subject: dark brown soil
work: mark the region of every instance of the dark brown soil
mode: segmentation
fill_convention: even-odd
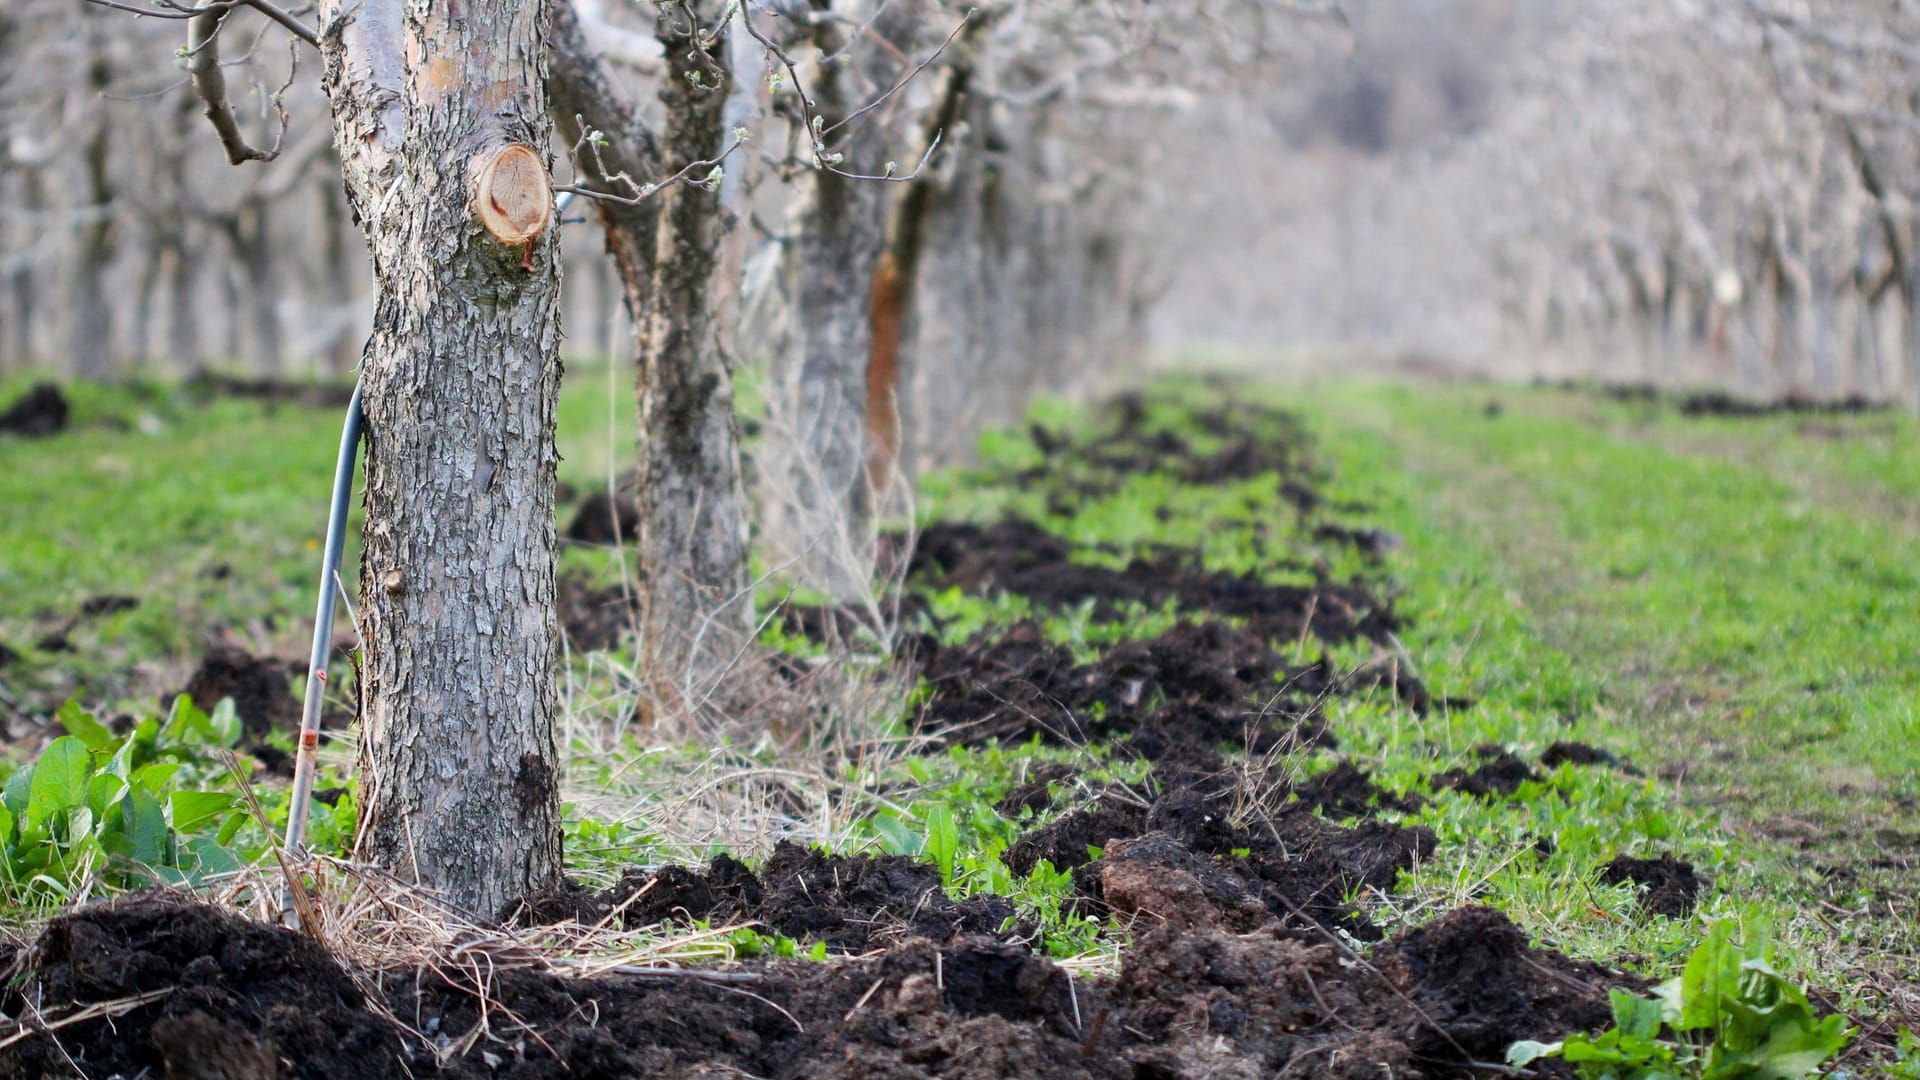
[[[624,590],[618,587],[596,588],[574,575],[559,577],[556,588],[556,607],[569,647],[576,652],[588,652],[613,648],[632,629],[635,612]]]
[[[42,613],[42,619],[52,619],[51,625],[34,642],[35,649],[46,652],[68,652],[74,650],[73,633],[89,621],[121,613],[137,607],[139,602],[135,597],[112,594],[104,594],[88,598],[71,614],[60,617],[49,611]]]
[[[3,1010],[58,1021],[78,1008],[152,995],[151,1000],[28,1038],[0,1056],[0,1077],[144,1076],[353,1080],[401,1075],[620,1078],[646,1076],[1058,1078],[1223,1077],[1431,1077],[1455,1075],[1466,1060],[1499,1060],[1508,1042],[1598,1026],[1606,1019],[1605,989],[1625,978],[1526,947],[1523,935],[1495,911],[1467,908],[1382,945],[1368,964],[1331,941],[1308,942],[1269,929],[1241,936],[1214,929],[1164,929],[1144,934],[1112,985],[1077,978],[1017,945],[985,938],[908,942],[865,958],[834,963],[772,962],[734,969],[720,977],[616,975],[583,981],[508,961],[490,968],[484,1001],[457,965],[380,975],[356,971],[306,938],[179,898],[149,895],[98,905],[57,918],[16,962]]]
[[[753,923],[806,943],[825,942],[836,953],[862,953],[911,937],[947,942],[965,934],[997,935],[1015,914],[1009,901],[993,895],[956,902],[947,897],[937,868],[905,857],[831,855],[782,841],[757,873],[727,855],[718,856],[704,873],[673,865],[653,871],[632,870],[607,891],[590,897],[576,892],[533,899],[520,920],[529,923],[575,920],[595,924],[618,910],[622,926],[637,928],[669,922],[710,921],[713,925]]]
[[[1069,781],[1079,773],[1073,767],[1062,763],[1049,763],[1033,769],[1024,781],[1014,787],[995,804],[996,811],[1009,819],[1018,820],[1024,814],[1039,814],[1053,806],[1052,785]]]
[[[1171,601],[1179,612],[1203,612],[1240,620],[1267,641],[1293,642],[1310,634],[1332,645],[1359,639],[1387,642],[1400,625],[1389,604],[1360,580],[1342,584],[1324,580],[1312,586],[1269,583],[1256,574],[1238,575],[1198,570],[1192,553],[1174,548],[1135,558],[1122,571],[1075,562],[1073,546],[1025,519],[1009,518],[987,527],[964,523],[938,523],[923,530],[909,565],[909,583],[936,590],[955,588],[971,593],[1013,592],[1044,608],[1075,608],[1091,603],[1094,618],[1109,620],[1124,617],[1133,603],[1155,611]]]
[[[1665,853],[1657,858],[1642,859],[1621,855],[1608,862],[1601,870],[1601,880],[1608,884],[1634,883],[1641,889],[1640,906],[1646,913],[1674,918],[1684,918],[1692,913],[1703,885],[1690,864]]]
[[[1458,790],[1482,798],[1511,797],[1524,783],[1543,779],[1534,769],[1505,749],[1496,745],[1477,747],[1476,752],[1482,763],[1472,770],[1454,768],[1437,775],[1433,781],[1435,787]]]
[[[598,491],[589,495],[581,502],[564,534],[568,539],[585,543],[612,545],[620,541],[633,542],[637,536],[639,525],[639,511],[633,500],[624,497],[617,502],[604,491]]]
[[[201,370],[185,382],[183,387],[200,399],[233,398],[271,403],[344,409],[351,401],[353,388],[351,384],[290,381],[272,378],[239,378]]]
[[[1314,698],[1320,672],[1316,667],[1294,672],[1256,634],[1219,623],[1180,624],[1151,641],[1122,643],[1090,664],[1076,664],[1072,648],[1047,641],[1038,625],[1023,622],[1000,634],[946,649],[929,637],[915,645],[931,693],[917,723],[953,743],[1022,742],[1037,736],[1047,742],[1070,745],[1127,736],[1134,751],[1151,759],[1178,745],[1242,744],[1262,752],[1284,743],[1305,744],[1325,737]]]
[[[179,692],[189,695],[198,707],[209,711],[222,699],[231,698],[246,735],[257,740],[277,730],[289,730],[299,723],[300,705],[290,690],[289,673],[295,667],[283,659],[254,656],[238,648],[223,646],[210,650]]]
[[[1683,396],[1678,403],[1679,411],[1685,416],[1751,418],[1789,414],[1846,415],[1886,411],[1896,407],[1890,403],[1871,399],[1859,395],[1851,395],[1837,399],[1823,399],[1793,395],[1771,400],[1757,400],[1739,397],[1723,392],[1714,391],[1694,393]]]
[[[35,385],[0,413],[0,432],[28,437],[43,437],[55,434],[65,429],[69,423],[70,408],[66,398],[57,385],[50,383],[41,383]]]

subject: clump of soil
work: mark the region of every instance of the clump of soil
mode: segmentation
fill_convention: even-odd
[[[1149,832],[1131,839],[1112,841],[1098,865],[1098,896],[1111,913],[1119,917],[1175,929],[1222,929],[1243,933],[1260,927],[1271,917],[1255,886],[1212,861],[1198,856],[1178,840],[1165,832]]]
[[[67,652],[74,648],[72,634],[88,621],[121,613],[137,607],[139,602],[135,597],[112,594],[103,594],[86,599],[74,612],[63,618],[58,618],[51,612],[41,612],[41,618],[53,618],[57,619],[35,642],[35,648],[48,652]]]
[[[1303,745],[1325,739],[1325,732],[1312,698],[1315,669],[1294,672],[1253,632],[1219,623],[1181,623],[1154,639],[1120,644],[1090,664],[1076,664],[1072,648],[1047,641],[1038,624],[1020,623],[997,636],[976,638],[948,648],[929,637],[914,644],[931,693],[917,722],[922,730],[943,735],[951,743],[1021,742],[1036,736],[1054,744],[1079,745],[1093,739],[1129,736],[1131,749],[1152,759],[1175,746],[1238,743],[1260,753],[1284,744]]]
[[[1405,541],[1399,535],[1388,530],[1364,527],[1358,528],[1330,522],[1315,527],[1311,536],[1317,541],[1350,545],[1363,556],[1376,559],[1405,547]]]
[[[1433,778],[1434,788],[1458,790],[1481,798],[1512,797],[1524,783],[1542,779],[1534,769],[1502,747],[1490,744],[1476,748],[1475,754],[1483,763],[1471,770],[1456,768],[1446,770]]]
[[[1197,569],[1192,552],[1163,548],[1134,559],[1121,571],[1074,562],[1074,546],[1023,518],[1008,518],[987,527],[965,523],[937,523],[924,529],[908,566],[909,583],[935,590],[956,588],[969,593],[1001,591],[1020,595],[1043,608],[1076,608],[1091,601],[1096,619],[1122,618],[1132,603],[1156,610],[1171,601],[1181,611],[1199,611],[1241,620],[1267,641],[1295,641],[1311,634],[1327,644],[1339,644],[1359,639],[1386,643],[1401,626],[1390,605],[1359,579],[1345,584],[1323,581],[1311,586],[1270,584],[1255,574],[1236,575]]]
[[[1024,781],[1014,787],[995,804],[996,811],[1009,819],[1017,820],[1025,813],[1039,814],[1053,805],[1052,784],[1070,781],[1078,772],[1065,763],[1047,763],[1034,768]]]
[[[564,534],[568,539],[585,543],[610,545],[623,541],[631,542],[637,537],[640,523],[638,507],[632,499],[623,497],[616,502],[605,490],[592,493],[581,503]]]
[[[366,1076],[400,1049],[392,1028],[368,1011],[361,991],[340,963],[313,941],[180,896],[130,897],[55,917],[13,965],[31,976],[26,991],[42,999],[38,1007],[50,1021],[70,1007],[155,994],[157,1000],[116,1019],[95,1020],[59,1031],[57,1040],[35,1037],[0,1055],[0,1077],[49,1077],[74,1075],[66,1055],[88,1075],[213,1076],[212,1063],[227,1059],[269,1063],[282,1056],[300,1064],[301,1075]],[[19,1018],[26,1005],[17,991],[0,1000],[0,1011]],[[276,1076],[277,1072],[238,1070],[227,1075],[249,1078]]]
[[[783,840],[757,873],[728,855],[717,856],[704,873],[673,865],[652,871],[632,870],[610,889],[591,897],[575,892],[539,897],[529,901],[523,922],[571,920],[594,924],[617,910],[625,927],[638,928],[673,921],[709,920],[714,923],[752,923],[778,931],[804,943],[825,942],[834,952],[859,953],[910,937],[946,942],[965,934],[996,935],[1015,913],[1010,902],[999,896],[983,895],[956,902],[947,897],[937,867],[904,857],[830,855]]]
[[[191,377],[182,385],[199,399],[234,398],[271,403],[333,408],[345,408],[352,400],[353,387],[349,384],[292,381],[273,378],[240,378],[202,370]]]
[[[32,387],[0,414],[0,433],[7,433],[28,437],[43,437],[55,434],[65,429],[69,423],[70,408],[65,396],[56,384],[40,383]]]
[[[1544,768],[1556,768],[1562,764],[1572,764],[1580,766],[1603,766],[1615,769],[1629,776],[1642,776],[1642,771],[1608,750],[1577,742],[1560,741],[1552,744],[1541,754],[1540,763]]]
[[[1291,787],[1291,794],[1302,803],[1330,818],[1369,817],[1382,810],[1410,813],[1420,810],[1424,802],[1419,797],[1410,795],[1395,795],[1375,785],[1367,774],[1349,761],[1342,760],[1333,770],[1318,774]]]
[[[1641,859],[1622,855],[1614,858],[1602,867],[1600,877],[1603,882],[1614,885],[1632,882],[1641,889],[1639,901],[1641,909],[1647,913],[1676,919],[1687,917],[1694,909],[1702,884],[1691,864],[1666,853],[1657,858]]]
[[[1609,1020],[1606,990],[1622,978],[1527,946],[1523,936],[1503,915],[1486,908],[1466,908],[1380,946],[1371,965],[1360,963],[1334,943],[1290,939],[1272,930],[1238,937],[1218,930],[1148,933],[1129,956],[1115,991],[1126,1032],[1145,1041],[1132,1055],[1139,1076],[1229,1076],[1384,1078],[1456,1075],[1467,1061],[1503,1061],[1506,1046],[1535,1032],[1593,1029]]]
[[[1607,1026],[1612,1015],[1604,986],[1624,981],[1601,968],[1528,947],[1524,933],[1503,913],[1486,906],[1457,909],[1380,947],[1373,955],[1374,965],[1419,1008],[1409,1045],[1415,1058],[1430,1061],[1460,1060],[1501,1061],[1509,1044],[1525,1036],[1515,1032],[1593,1030]]]
[[[1224,484],[1272,473],[1281,477],[1284,493],[1308,495],[1305,501],[1293,500],[1303,511],[1313,509],[1312,482],[1315,472],[1308,433],[1296,414],[1234,400],[1218,407],[1193,409],[1183,427],[1211,433],[1220,443],[1216,448],[1202,453],[1192,437],[1152,425],[1149,404],[1143,393],[1118,394],[1099,411],[1097,421],[1106,430],[1090,439],[1076,442],[1056,436],[1038,424],[1029,426],[1029,437],[1049,462],[1014,474],[1010,479],[1025,486],[1050,488],[1067,502],[1100,497],[1118,491],[1129,476],[1152,473],[1172,474],[1186,484]],[[1056,465],[1063,456],[1075,463],[1072,475],[1064,479]]]
[[[556,585],[556,610],[570,648],[579,653],[613,648],[633,626],[634,610],[623,589],[616,587],[596,588],[577,576],[567,575],[559,578]]]
[[[269,657],[257,657],[237,647],[219,646],[208,652],[180,692],[189,695],[198,707],[210,710],[222,699],[231,698],[246,735],[257,740],[276,730],[290,729],[298,724],[300,708],[290,689],[288,660]]]
[[[28,1038],[0,1057],[0,1078],[131,1075],[245,1078],[297,1075],[343,1080],[429,1073],[446,1077],[839,1076],[854,1078],[1124,1078],[1184,1076],[1381,1077],[1449,1077],[1468,1059],[1498,1060],[1507,1043],[1604,1025],[1606,988],[1624,978],[1526,947],[1523,935],[1495,911],[1464,909],[1382,945],[1369,965],[1332,942],[1299,940],[1276,931],[1160,930],[1143,934],[1113,985],[1077,978],[1016,944],[966,936],[944,946],[916,939],[861,959],[834,963],[766,962],[724,972],[570,979],[522,958],[490,966],[484,993],[455,965],[377,973],[353,969],[308,939],[184,898],[162,895],[125,898],[61,915],[15,963],[1,1011],[58,1021],[87,1006],[119,1002],[113,1012]]]
[[[1679,412],[1690,417],[1719,417],[1754,418],[1787,414],[1848,415],[1885,411],[1895,407],[1887,402],[1874,400],[1857,394],[1835,399],[1822,399],[1801,395],[1790,395],[1771,400],[1758,400],[1738,397],[1720,390],[1688,394],[1679,401]]]
[[[1323,797],[1345,802],[1366,815],[1378,811],[1376,790],[1358,770],[1336,771],[1331,784],[1253,792],[1220,761],[1190,750],[1177,761],[1159,763],[1145,790],[1109,789],[1088,805],[1030,831],[1011,845],[1003,858],[1011,871],[1025,876],[1044,859],[1057,870],[1073,870],[1076,890],[1092,910],[1160,918],[1182,927],[1251,928],[1271,919],[1303,929],[1302,917],[1368,941],[1380,937],[1377,927],[1345,901],[1357,889],[1391,890],[1400,874],[1434,851],[1437,840],[1428,829],[1364,821],[1348,828],[1314,814]],[[1121,893],[1112,894],[1116,874]]]

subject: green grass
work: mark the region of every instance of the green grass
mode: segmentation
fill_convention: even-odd
[[[154,693],[178,686],[210,641],[223,636],[256,650],[304,656],[342,414],[337,410],[225,400],[199,404],[175,386],[97,387],[80,384],[66,388],[74,407],[71,430],[52,440],[0,438],[0,584],[0,641],[26,657],[3,676],[13,691],[37,698],[77,693],[112,709],[152,710]],[[610,461],[624,468],[632,448],[634,403],[622,373],[609,388],[608,369],[602,364],[569,371],[560,406],[561,479],[583,490],[604,486]],[[132,610],[82,622],[73,635],[73,652],[43,652],[32,645],[91,597],[118,594],[140,601]],[[344,576],[353,587],[360,513],[357,491]],[[32,379],[17,375],[0,382],[0,402],[11,401]]]
[[[1409,537],[1400,567],[1414,624],[1408,644],[1441,690],[1521,706],[1513,737],[1578,737],[1616,748],[1669,781],[1684,830],[1642,839],[1704,861],[1729,901],[1773,909],[1792,963],[1848,991],[1901,975],[1920,948],[1912,901],[1920,826],[1920,732],[1914,707],[1920,699],[1920,595],[1914,588],[1920,537],[1886,526],[1883,515],[1907,496],[1898,485],[1860,490],[1858,504],[1827,504],[1805,496],[1801,483],[1829,492],[1872,483],[1920,446],[1920,425],[1892,415],[1832,421],[1808,436],[1793,419],[1684,421],[1669,413],[1623,422],[1633,409],[1566,393],[1453,386],[1406,388],[1342,385],[1316,389],[1313,409],[1346,478],[1375,488],[1386,522]],[[1835,456],[1826,425],[1850,423],[1879,433],[1885,453]],[[1706,452],[1707,440],[1767,445],[1766,454]],[[1496,418],[1483,410],[1490,395],[1506,406]]]

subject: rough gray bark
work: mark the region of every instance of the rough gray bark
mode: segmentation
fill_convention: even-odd
[[[685,182],[663,191],[651,296],[638,329],[640,553],[644,564],[642,661],[658,693],[680,698],[658,704],[685,713],[697,710],[715,691],[753,632],[754,614],[748,558],[749,533],[730,365],[720,346],[715,315],[723,229],[720,193]],[[666,9],[657,28],[670,67],[660,93],[666,108],[665,151],[672,170],[718,158],[724,144],[729,73],[725,38],[697,45],[686,12]]]
[[[602,200],[596,203],[634,332],[638,433],[642,632],[642,665],[667,711],[697,707],[711,696],[720,677],[752,632],[754,613],[749,574],[748,524],[730,367],[715,325],[724,213],[718,193],[678,183],[638,205]],[[575,169],[590,184],[605,186],[600,168],[645,182],[678,172],[690,162],[717,158],[726,139],[727,39],[716,38],[696,57],[685,14],[692,9],[710,29],[721,5],[707,3],[664,10],[658,29],[671,67],[660,92],[667,111],[664,147],[619,93],[585,39],[570,3],[556,5],[548,82],[558,127],[576,137],[579,122],[608,136],[597,156],[583,149]]]
[[[936,232],[936,225],[953,222],[954,214],[943,212],[959,190],[952,174],[973,164],[970,160],[949,170],[945,164],[968,154],[967,133],[956,130],[968,104],[973,65],[965,55],[990,23],[990,16],[978,16],[967,28],[951,64],[940,73],[932,107],[922,120],[912,160],[924,161],[938,139],[946,147],[944,167],[924,170],[895,202],[886,229],[885,247],[874,279],[870,311],[872,350],[868,373],[869,476],[876,491],[885,491],[897,476],[911,482],[919,458],[912,440],[905,437],[917,403],[913,389],[920,380],[923,268],[930,243],[947,243],[976,258],[978,250],[968,235]],[[963,280],[980,272],[977,265],[964,262],[948,272],[958,272]],[[942,396],[953,395],[965,383],[955,383]],[[931,284],[936,291],[943,282],[937,279]]]
[[[247,338],[246,368],[278,376],[285,368],[285,343],[277,309],[278,289],[275,282],[272,240],[269,227],[268,202],[262,197],[249,197],[229,214],[218,217],[219,228],[233,251],[236,291],[246,313]],[[240,322],[240,309],[228,312],[236,325]]]
[[[86,206],[77,234],[76,252],[65,291],[66,308],[65,351],[75,375],[98,380],[108,375],[111,356],[113,313],[105,299],[103,278],[114,253],[112,200],[114,195],[109,174],[109,129],[103,105],[96,99],[89,110],[88,130],[81,142],[81,162]],[[111,83],[111,72],[104,44],[93,31],[88,31],[89,57],[85,84],[90,96],[97,99]],[[82,24],[91,26],[91,20],[81,19]]]
[[[378,289],[375,325],[364,356],[367,495],[360,620],[366,650],[361,688],[362,855],[444,892],[453,903],[487,918],[561,871],[556,734],[554,575],[554,411],[559,382],[558,251],[552,229],[515,248],[500,244],[476,219],[491,207],[537,207],[548,199],[543,178],[529,178],[523,201],[480,193],[480,166],[516,144],[545,161],[549,127],[541,66],[545,5],[506,0],[471,0],[457,8],[402,5],[401,0],[323,0],[319,12],[328,89],[347,189],[366,236]]]
[[[892,184],[851,178],[882,174],[889,155],[878,109],[829,139],[845,160],[811,170],[802,192],[797,235],[786,247],[783,273],[793,307],[793,354],[778,406],[786,473],[777,533],[804,584],[836,597],[859,597],[870,587],[875,498],[869,476],[867,371],[871,356],[871,290],[884,237]],[[863,90],[856,66],[888,53],[864,41],[853,62],[816,65],[807,88],[825,129],[831,131],[860,107]],[[868,34],[892,40],[918,16],[914,4],[893,4],[868,20],[865,12],[833,11],[829,0],[813,0],[816,9],[842,17],[818,19],[812,43],[819,55],[835,55],[848,48],[844,24],[866,25]]]

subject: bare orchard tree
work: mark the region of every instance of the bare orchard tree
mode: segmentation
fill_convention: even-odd
[[[717,192],[729,151],[741,137],[727,130],[724,113],[731,82],[727,48],[736,12],[732,5],[704,2],[659,8],[656,32],[666,62],[659,89],[665,112],[664,133],[656,137],[634,103],[620,94],[576,13],[562,4],[555,20],[549,78],[555,118],[561,130],[578,129],[574,163],[586,186],[575,189],[595,199],[632,324],[639,407],[637,499],[641,566],[641,668],[648,676],[653,716],[686,715],[730,703],[720,691],[756,625],[749,569],[749,518],[741,471],[731,363],[721,346],[716,314],[724,208]]]
[[[362,854],[487,918],[558,876],[560,856],[554,657],[554,414],[559,382],[558,247],[551,229],[547,101],[541,77],[546,5],[490,0],[409,13],[401,0],[320,0],[317,31],[263,0],[248,5],[319,49],[346,191],[365,236],[378,292],[376,320],[362,360],[367,451],[367,506],[360,613],[365,662],[361,686]],[[237,4],[159,7],[185,19],[195,89],[230,161],[272,160],[279,145],[248,132],[227,101],[218,57],[223,25]]]

